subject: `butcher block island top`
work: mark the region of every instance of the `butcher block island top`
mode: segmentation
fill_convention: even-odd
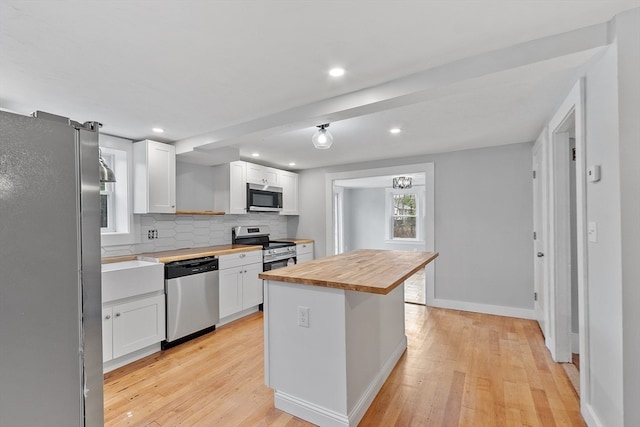
[[[171,250],[148,253],[139,254],[138,259],[164,263],[204,257],[244,252],[256,250],[262,250],[262,246],[256,245],[244,245],[229,244],[225,245],[221,245]]]
[[[261,273],[259,277],[266,280],[303,284],[386,295],[438,256],[438,253],[385,250],[362,249],[338,255],[322,258],[301,264]]]

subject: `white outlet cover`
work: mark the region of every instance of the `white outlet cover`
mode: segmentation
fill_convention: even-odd
[[[298,326],[309,328],[309,308],[307,307],[302,306],[298,306],[297,314],[298,314],[297,318],[297,322]]]

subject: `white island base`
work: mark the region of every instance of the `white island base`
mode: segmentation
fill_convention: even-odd
[[[386,295],[295,283],[265,280],[264,326],[265,330],[265,383],[275,390],[275,407],[319,426],[356,426],[362,418],[386,379],[407,347],[404,318],[403,286],[398,286]],[[308,308],[308,328],[302,325]]]

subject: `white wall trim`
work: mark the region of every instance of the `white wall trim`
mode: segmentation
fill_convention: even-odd
[[[325,426],[330,426],[349,427],[349,420],[347,416],[312,403],[277,390],[275,390],[274,397],[274,405],[276,408],[318,425]]]
[[[549,208],[548,213],[550,226],[547,237],[549,257],[549,296],[559,298],[559,305],[553,301],[548,305],[550,323],[549,330],[553,329],[555,333],[552,342],[547,344],[555,361],[568,361],[571,345],[571,325],[570,318],[557,324],[558,319],[571,312],[571,303],[569,286],[559,286],[556,266],[567,264],[567,253],[556,253],[561,247],[556,245],[557,235],[555,214],[558,209],[554,174],[558,172],[560,165],[554,155],[559,153],[554,149],[555,141],[554,134],[562,132],[566,119],[573,113],[575,122],[576,166],[577,260],[579,320],[580,377],[581,407],[583,411],[591,404],[590,388],[589,325],[587,254],[586,203],[586,154],[584,93],[585,81],[582,77],[572,89],[549,123],[549,174]]]
[[[580,350],[579,345],[579,334],[574,332],[571,337],[572,338],[571,345],[571,349],[572,353],[577,354],[579,354]]]
[[[536,320],[535,311],[534,309],[529,309],[514,307],[501,306],[461,301],[441,299],[433,299],[427,306],[433,307],[451,309],[472,312],[494,315],[527,319]]]
[[[590,404],[584,403],[583,404],[581,399],[581,413],[587,426],[592,427],[606,427],[600,420],[597,416],[593,408]]]

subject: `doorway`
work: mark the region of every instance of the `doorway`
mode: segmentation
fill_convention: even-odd
[[[435,239],[433,163],[420,164],[327,174],[327,256],[359,249],[384,249],[435,252]],[[427,304],[434,298],[434,266],[430,263],[425,269],[417,273],[405,282],[405,300],[410,303]],[[399,176],[412,177],[412,188],[402,191],[393,189],[393,178]],[[394,236],[394,222],[396,234],[410,233]]]
[[[544,326],[545,341],[555,362],[568,363],[577,359],[579,364],[580,398],[586,404],[590,403],[589,340],[587,293],[587,275],[586,244],[587,240],[586,213],[586,163],[584,129],[584,82],[582,78],[574,87],[549,123],[546,136],[542,138],[544,148],[543,163],[547,164],[545,173],[547,194],[544,198],[546,205],[542,211],[547,225],[542,230],[545,240],[544,262],[547,273],[544,277],[544,313],[548,324]],[[574,353],[579,354],[579,358],[573,358]]]
[[[393,188],[394,179],[398,176],[388,175],[335,180],[333,185],[334,197],[334,221],[335,249],[337,253],[361,249],[376,249],[414,251],[425,251],[424,229],[425,191],[425,172],[404,174],[403,178],[411,181],[409,188]],[[404,286],[405,302],[424,305],[426,301],[425,271],[420,271],[405,281]]]

